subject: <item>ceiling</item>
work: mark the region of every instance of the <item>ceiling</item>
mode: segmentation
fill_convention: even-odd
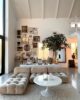
[[[80,0],[12,0],[14,1],[14,5],[16,12],[18,18],[69,18],[80,17]]]

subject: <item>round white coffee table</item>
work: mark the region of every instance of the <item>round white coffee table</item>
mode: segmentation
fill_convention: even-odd
[[[51,75],[48,75],[47,73],[46,77],[43,75],[45,74],[41,75],[40,75],[34,78],[34,83],[38,84],[37,85],[46,87],[46,89],[42,91],[41,90],[41,95],[44,96],[48,97],[49,96],[53,95],[53,93],[50,88],[51,87],[57,86],[61,84],[62,82],[62,81],[59,77]]]

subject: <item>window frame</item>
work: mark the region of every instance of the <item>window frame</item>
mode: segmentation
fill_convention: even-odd
[[[0,75],[4,74],[5,72],[5,0],[3,0],[3,35],[0,35],[0,39],[2,40],[2,66]]]

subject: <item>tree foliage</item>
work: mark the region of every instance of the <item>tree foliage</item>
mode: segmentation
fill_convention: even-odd
[[[64,34],[59,34],[56,32],[55,32],[51,35],[53,36],[48,37],[43,40],[43,46],[44,48],[47,47],[51,50],[53,50],[55,52],[57,50],[61,50],[62,47],[69,47],[69,45],[68,45],[66,37],[65,38]]]

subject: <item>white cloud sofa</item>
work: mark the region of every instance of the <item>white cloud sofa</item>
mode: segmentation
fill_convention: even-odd
[[[25,93],[25,91],[29,82],[31,75],[35,73],[36,75],[39,74],[48,73],[52,73],[53,75],[57,75],[61,78],[63,83],[65,83],[69,82],[70,78],[69,77],[68,68],[66,67],[61,66],[55,67],[44,67],[40,66],[42,67],[17,67],[14,69],[14,73],[12,77],[11,75],[12,80],[11,82],[10,78],[1,86],[0,87],[0,93],[3,94],[21,94]],[[60,74],[61,73],[65,73],[66,76],[65,77]]]

